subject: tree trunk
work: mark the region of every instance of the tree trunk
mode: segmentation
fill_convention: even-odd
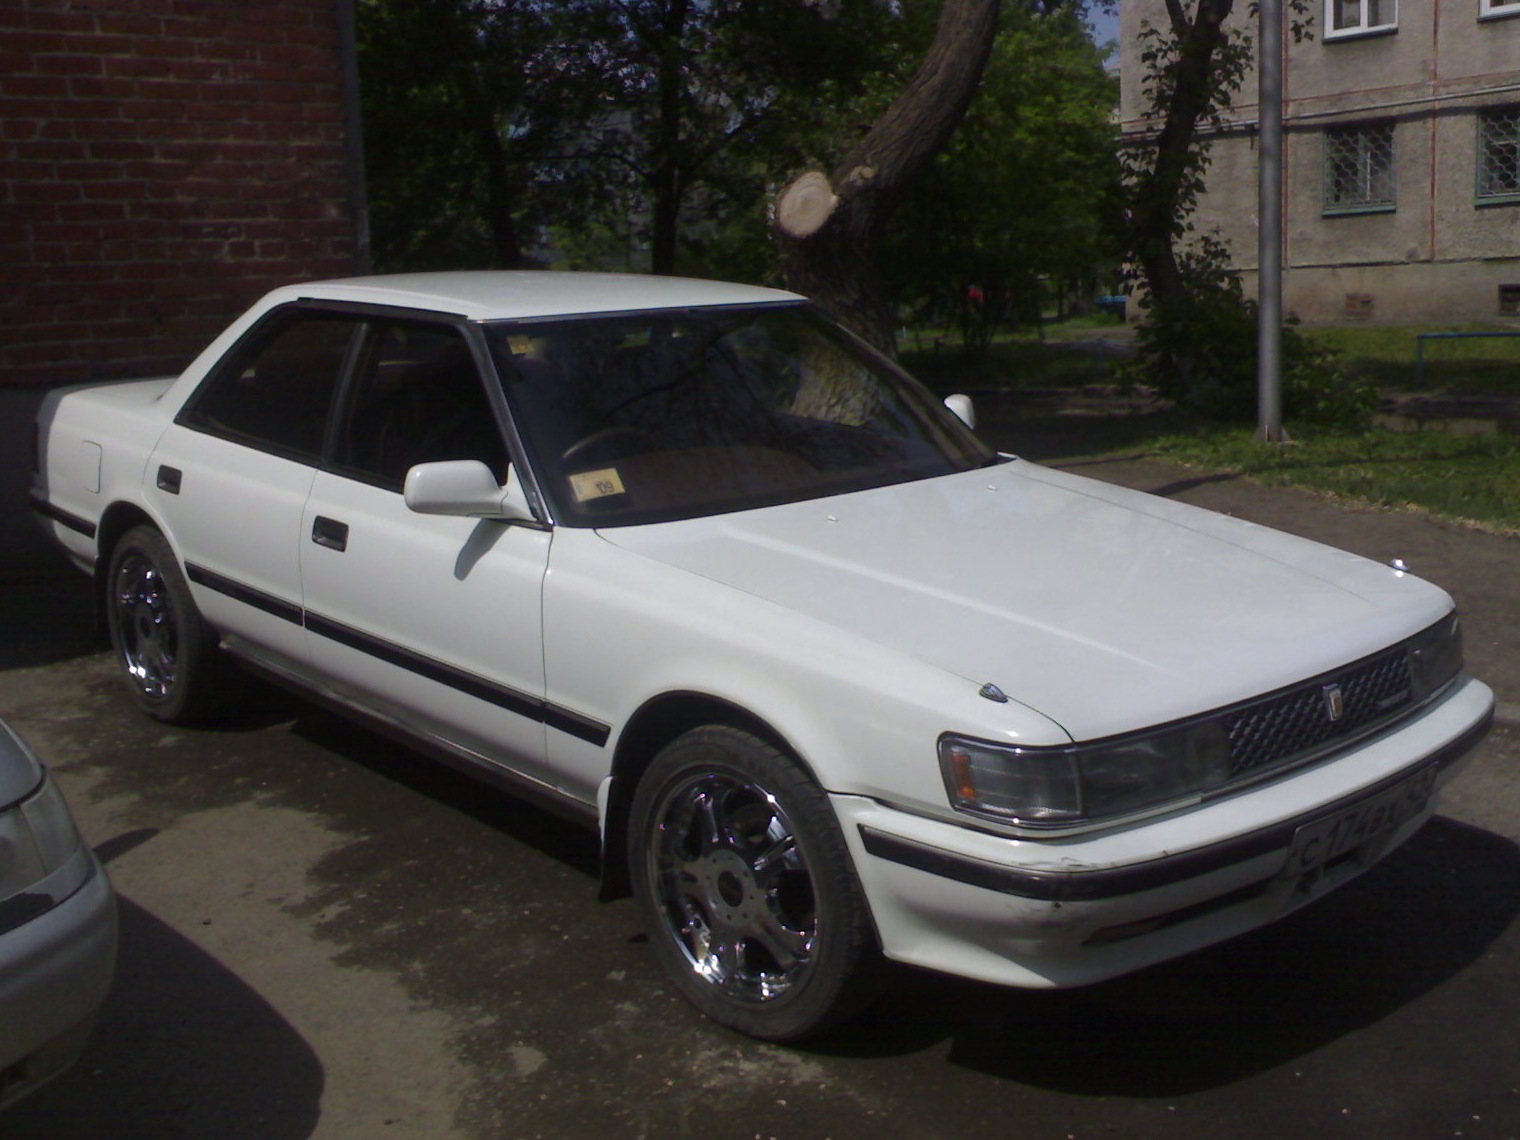
[[[675,272],[682,189],[680,171],[680,149],[682,145],[682,67],[683,39],[689,8],[688,0],[672,0],[664,14],[658,70],[658,116],[653,169],[650,176],[651,204],[651,270],[656,274],[670,275]]]
[[[893,310],[883,292],[874,263],[874,248],[911,180],[942,150],[969,106],[992,49],[1000,0],[945,0],[934,39],[921,66],[905,89],[829,176],[811,170],[787,186],[777,198],[774,227],[782,265],[789,287],[815,299],[846,325],[885,353],[895,354]]]
[[[1130,221],[1131,247],[1155,303],[1165,306],[1183,301],[1185,292],[1175,248],[1181,201],[1196,140],[1198,121],[1214,103],[1216,54],[1226,38],[1222,25],[1233,9],[1233,0],[1200,0],[1193,18],[1189,22],[1178,0],[1167,0],[1174,35],[1180,43],[1175,82],[1157,142],[1154,162],[1136,187]]]

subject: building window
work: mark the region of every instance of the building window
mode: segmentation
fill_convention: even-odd
[[[1477,159],[1477,202],[1485,203],[1520,202],[1520,105],[1481,111],[1478,116]]]
[[[1326,0],[1326,39],[1378,32],[1390,32],[1397,29],[1397,0]]]
[[[1520,0],[1481,0],[1480,18],[1495,17],[1513,15],[1520,15]]]
[[[1331,214],[1393,211],[1395,204],[1394,124],[1379,124],[1327,129],[1324,135],[1324,213]]]

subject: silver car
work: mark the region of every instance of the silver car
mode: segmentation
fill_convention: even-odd
[[[81,839],[58,787],[32,750],[0,720],[0,1107],[7,1105],[63,1072],[80,1055],[111,982],[116,956],[117,924],[114,894],[100,862]]]

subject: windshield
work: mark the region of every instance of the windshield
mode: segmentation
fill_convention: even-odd
[[[517,424],[557,519],[571,525],[607,526],[672,520],[823,496],[962,471],[992,461],[995,455],[921,386],[803,304],[653,312],[487,325],[488,338]]]

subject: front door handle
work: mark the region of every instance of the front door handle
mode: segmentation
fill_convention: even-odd
[[[341,552],[346,549],[349,530],[347,524],[318,515],[313,522],[312,539],[318,545]]]

